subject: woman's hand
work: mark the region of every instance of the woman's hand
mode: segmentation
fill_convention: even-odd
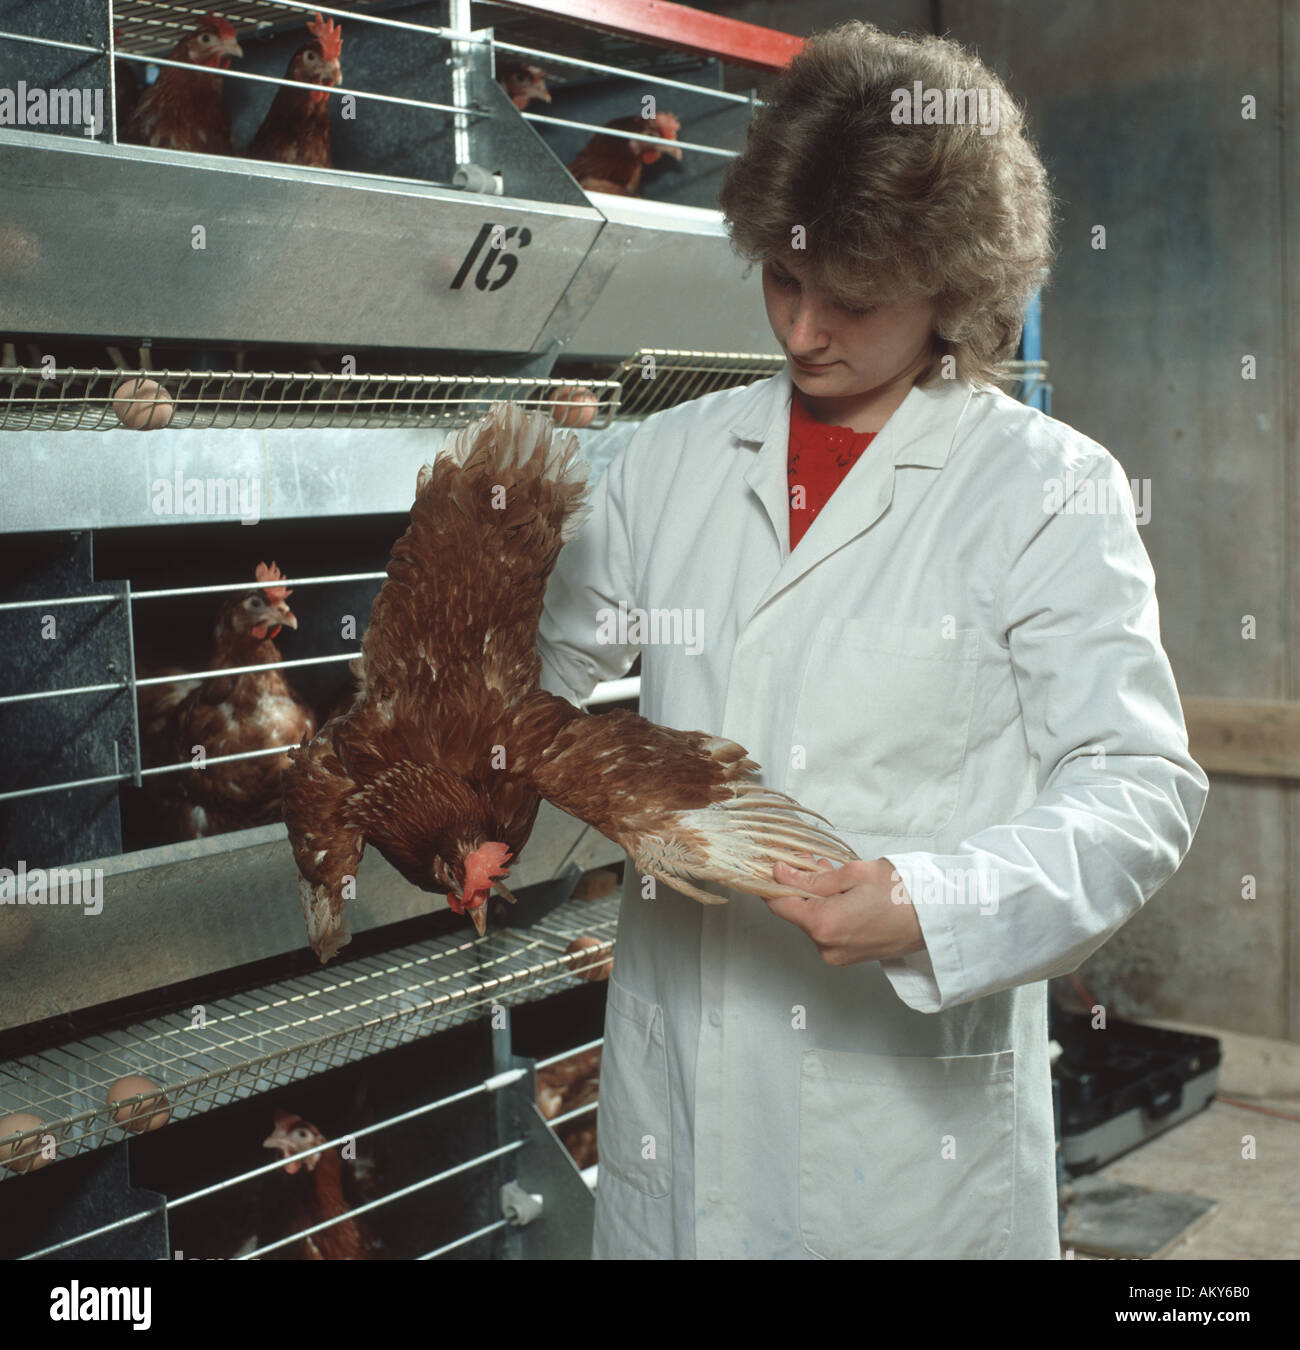
[[[825,898],[812,900],[792,893],[766,900],[771,912],[800,928],[815,943],[824,962],[837,966],[895,958],[925,949],[925,940],[911,899],[889,860],[883,858],[833,867],[824,859],[816,860],[817,871],[800,871],[777,861],[772,874],[779,884],[798,886]]]

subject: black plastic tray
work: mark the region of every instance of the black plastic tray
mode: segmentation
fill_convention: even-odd
[[[1134,1109],[1141,1109],[1151,1121],[1174,1115],[1182,1105],[1184,1084],[1220,1066],[1221,1042],[1215,1038],[1109,1019],[1104,1030],[1093,1030],[1091,1016],[1051,1008],[1051,1035],[1062,1045],[1063,1053],[1052,1070],[1061,1087],[1061,1137],[1090,1130]]]

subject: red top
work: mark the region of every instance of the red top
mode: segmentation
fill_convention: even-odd
[[[831,426],[813,419],[796,390],[792,395],[787,469],[790,494],[790,548],[794,549],[820,511],[877,433],[872,432],[856,433],[851,428]],[[802,488],[802,506],[797,504],[796,488]]]

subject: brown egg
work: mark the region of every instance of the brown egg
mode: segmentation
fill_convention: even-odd
[[[169,1102],[157,1084],[140,1075],[129,1075],[118,1079],[110,1087],[107,1099],[109,1105],[146,1093],[153,1094],[136,1103],[128,1103],[117,1108],[113,1113],[115,1123],[126,1126],[136,1132],[152,1131],[164,1126],[170,1118]]]
[[[45,1142],[44,1136],[30,1136],[24,1139],[0,1144],[0,1165],[17,1172],[23,1172],[39,1170],[52,1160],[38,1152],[31,1156],[21,1156],[18,1161],[8,1161],[18,1155],[27,1155],[34,1149],[41,1149]],[[29,1112],[18,1112],[0,1119],[0,1140],[18,1132],[39,1128],[45,1123],[41,1118]]]
[[[603,960],[597,960],[595,956],[589,955],[579,958],[573,964],[572,973],[585,980],[596,981],[608,979],[612,971],[613,955],[609,950]],[[566,948],[566,953],[574,955],[605,947],[606,943],[594,937],[585,936],[573,940]]]
[[[159,383],[150,379],[127,379],[113,390],[113,407],[120,421],[127,427],[134,430],[151,430],[164,428],[172,421],[174,406],[171,397]]]
[[[551,407],[551,416],[557,426],[582,428],[590,425],[595,419],[599,404],[599,400],[593,391],[585,387],[571,387],[556,390],[550,395],[556,406]]]

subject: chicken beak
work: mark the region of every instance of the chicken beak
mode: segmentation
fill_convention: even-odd
[[[231,38],[229,39],[223,39],[219,44],[219,50],[224,54],[230,57],[237,57],[242,58],[244,54],[242,48],[236,39]]]
[[[299,626],[296,617],[288,607],[283,607],[276,607],[276,611],[279,617],[278,622],[282,625],[296,630]]]
[[[485,902],[468,911],[478,936],[482,938],[485,934],[487,921],[487,908]]]
[[[283,1170],[290,1174],[296,1173],[301,1167],[301,1161],[294,1159],[286,1137],[280,1131],[276,1131],[261,1143],[263,1148],[275,1150],[280,1153],[286,1164]]]

